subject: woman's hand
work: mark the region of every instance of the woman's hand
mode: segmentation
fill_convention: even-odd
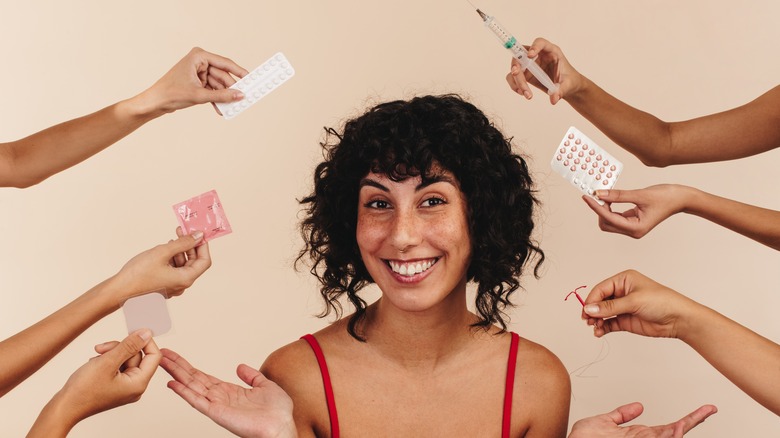
[[[198,231],[190,235],[183,235],[180,227],[177,231],[178,239],[155,247],[139,254],[131,259],[112,279],[116,284],[116,288],[122,296],[120,300],[121,305],[127,298],[153,291],[164,291],[168,297],[181,295],[201,275],[212,265],[208,244],[202,243],[203,233]]]
[[[290,398],[281,388],[258,371],[244,364],[238,365],[237,374],[250,388],[226,382],[195,369],[182,357],[170,350],[162,349],[163,358],[160,364],[175,380],[169,382],[168,386],[198,411],[205,415],[224,428],[242,437],[262,438],[273,437],[289,438],[298,436],[292,415],[293,404]]]
[[[528,56],[540,65],[558,87],[557,91],[550,95],[550,103],[555,104],[560,100],[577,92],[583,85],[583,78],[570,64],[559,47],[542,38],[537,38],[528,49]],[[506,77],[507,82],[512,90],[528,99],[532,98],[532,92],[529,83],[542,90],[547,91],[535,78],[530,72],[523,70],[518,60],[512,57],[510,72]]]
[[[583,419],[576,422],[573,426],[569,438],[678,438],[682,438],[684,434],[702,422],[711,415],[717,412],[717,407],[710,405],[705,405],[681,419],[673,423],[661,426],[650,427],[640,425],[620,426],[625,423],[631,421],[640,416],[643,411],[643,405],[635,402],[617,408],[609,413]]]

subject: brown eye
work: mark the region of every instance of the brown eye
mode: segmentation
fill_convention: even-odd
[[[436,197],[432,197],[427,199],[423,201],[422,206],[427,207],[434,207],[434,206],[446,204],[446,201],[440,198]]]
[[[390,208],[390,204],[386,201],[380,200],[375,200],[377,201],[372,201],[367,203],[365,206],[369,208],[381,209],[385,209]]]

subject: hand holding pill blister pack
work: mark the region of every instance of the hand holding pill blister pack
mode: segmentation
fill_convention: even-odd
[[[280,51],[258,67],[239,80],[229,88],[238,90],[244,93],[245,98],[238,102],[226,103],[216,103],[217,107],[225,119],[231,119],[247,109],[266,96],[292,77],[296,72],[284,55]]]
[[[579,130],[572,126],[568,130],[552,157],[551,164],[552,168],[565,179],[584,193],[595,198],[595,191],[611,189],[614,185],[623,168],[623,164],[599,146]],[[597,200],[603,206],[603,201]]]

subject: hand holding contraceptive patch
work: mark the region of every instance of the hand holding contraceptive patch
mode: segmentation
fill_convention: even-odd
[[[201,231],[204,233],[203,242],[231,233],[232,229],[223,208],[215,189],[174,205],[173,209],[177,217],[178,222],[185,234],[190,234],[196,231]]]

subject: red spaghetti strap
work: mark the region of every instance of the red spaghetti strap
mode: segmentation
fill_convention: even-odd
[[[331,438],[339,438],[340,433],[339,428],[338,418],[332,386],[325,358],[319,343],[313,335],[308,334],[301,337],[308,342],[314,353],[320,369],[325,392],[331,428]]]
[[[511,341],[507,369],[505,388],[503,412],[502,425],[502,438],[509,438],[511,430],[511,422],[512,404],[517,356],[519,340],[519,335],[511,331]]]

